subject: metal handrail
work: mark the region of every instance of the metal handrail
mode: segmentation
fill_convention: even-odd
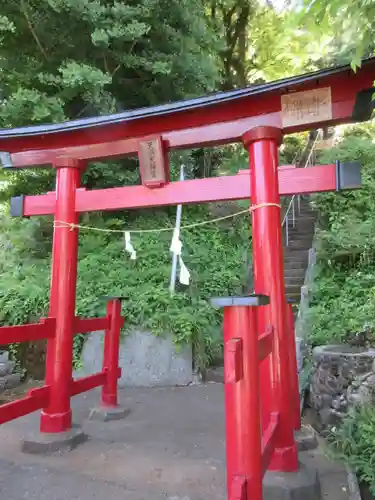
[[[289,203],[282,222],[282,227],[286,226],[285,227],[285,232],[286,246],[289,246],[289,212],[292,212],[292,221],[293,227],[295,227],[296,215],[296,207],[295,205],[297,200],[297,209],[298,215],[300,212],[300,205],[301,195],[296,195],[295,193],[292,197]],[[318,140],[322,135],[322,131],[319,130],[310,149],[308,156],[303,167],[301,168],[307,168],[312,165],[313,154]]]

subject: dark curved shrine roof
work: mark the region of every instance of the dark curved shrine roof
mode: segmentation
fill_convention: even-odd
[[[278,80],[263,84],[253,85],[248,87],[225,92],[220,92],[197,98],[179,101],[150,107],[139,108],[105,116],[92,117],[54,124],[36,125],[6,129],[0,129],[0,140],[9,138],[26,137],[68,132],[79,130],[118,124],[147,118],[158,117],[207,107],[223,103],[233,102],[243,98],[262,95],[273,92],[281,93],[289,91],[296,87],[342,73],[352,72],[351,66],[347,65],[322,70],[288,78]],[[370,66],[375,67],[375,57],[363,60],[361,69]]]

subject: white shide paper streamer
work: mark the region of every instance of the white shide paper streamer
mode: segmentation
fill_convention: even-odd
[[[131,242],[131,239],[130,232],[125,232],[125,249],[130,255],[130,259],[132,260],[136,260],[136,252]]]
[[[179,230],[175,229],[173,234],[172,243],[171,241],[170,251],[178,256],[179,260],[179,265],[180,269],[179,278],[180,283],[187,286],[190,282],[190,273],[184,263],[181,256],[182,250],[182,243],[180,239]]]

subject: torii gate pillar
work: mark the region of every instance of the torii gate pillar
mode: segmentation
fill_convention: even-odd
[[[280,415],[279,431],[275,443],[275,451],[269,469],[290,472],[298,470],[298,458],[294,435],[294,426],[291,418],[289,386],[288,378],[284,375],[288,373],[289,343],[287,325],[287,309],[285,289],[279,185],[278,176],[278,147],[282,141],[283,135],[280,129],[272,127],[257,127],[245,133],[243,137],[243,142],[249,153],[249,163],[251,174],[252,235],[254,271],[254,286],[256,294],[269,295],[270,305],[259,308],[259,332],[265,331],[267,323],[272,325],[275,330],[273,354],[263,361],[260,368],[262,419],[263,432],[267,427],[272,413],[278,411]]]
[[[50,308],[50,313],[56,317],[56,333],[54,338],[49,340],[47,351],[46,370],[46,383],[50,388],[49,407],[42,410],[40,428],[42,433],[55,433],[69,431],[72,426],[72,412],[70,406],[72,383],[72,363],[76,294],[77,265],[78,251],[78,229],[69,227],[69,223],[76,224],[78,220],[78,215],[75,208],[76,191],[79,187],[81,172],[83,168],[82,162],[66,158],[58,158],[54,165],[57,170],[55,222],[62,221],[68,224],[56,225],[54,231]]]

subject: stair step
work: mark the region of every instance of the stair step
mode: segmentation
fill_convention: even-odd
[[[284,252],[284,263],[296,261],[297,260],[305,262],[308,258],[308,249],[304,250],[299,249],[301,250],[294,252]]]
[[[315,230],[315,226],[311,226],[311,227],[298,228],[292,227],[294,228],[288,228],[288,236],[292,237],[301,236],[305,237],[310,236],[310,237],[314,236]],[[284,226],[283,230],[283,234],[287,235],[286,234],[286,230]]]
[[[293,241],[300,240],[307,240],[311,241],[314,237],[314,233],[313,232],[299,233],[298,231],[296,232],[289,232],[288,235],[288,241],[293,240]],[[286,233],[284,232],[283,236],[286,243]]]
[[[286,296],[287,300],[295,302],[297,306],[300,303],[301,295],[300,293],[296,294],[297,293],[286,293]]]
[[[307,250],[305,255],[301,254],[297,254],[294,256],[289,254],[284,256],[284,267],[288,267],[288,265],[289,263],[293,265],[297,262],[300,262],[306,264],[306,263],[308,260],[308,253]]]
[[[306,249],[303,249],[295,247],[289,247],[285,246],[284,249],[284,255],[296,256],[298,254],[302,255],[306,255],[308,252],[310,248]]]
[[[308,251],[311,247],[312,242],[307,243],[301,242],[292,242],[294,243],[287,245],[289,246],[285,246],[285,250],[289,250],[290,252],[297,251],[301,251],[308,252]]]
[[[293,226],[288,228],[288,233],[291,235],[310,235],[314,234],[314,227],[313,225],[310,227],[300,227],[298,228]]]
[[[302,216],[304,217],[299,216],[295,218],[295,225],[293,226],[293,220],[289,215],[288,218],[288,227],[296,227],[296,226],[300,225],[308,227],[308,226],[312,226],[316,223],[316,218],[312,216]],[[286,225],[286,220],[285,223]]]
[[[294,220],[297,221],[301,221],[301,222],[309,220],[309,221],[317,219],[314,213],[310,211],[307,211],[303,212],[303,211],[299,213],[295,213],[295,215]],[[293,220],[293,216],[292,212],[289,212],[288,215],[288,222],[291,224]],[[285,218],[285,214],[284,212],[284,216]]]
[[[288,246],[291,246],[295,244],[300,244],[311,245],[313,239],[312,235],[306,236],[301,236],[293,235],[288,238]],[[285,243],[286,245],[286,240]]]
[[[295,285],[287,285],[286,288],[286,293],[287,295],[292,294],[300,294],[301,292],[301,284],[297,284]]]
[[[315,224],[313,223],[307,223],[300,221],[301,222],[297,222],[294,227],[291,223],[288,226],[288,230],[289,234],[310,234],[314,233],[315,229]],[[285,227],[284,230],[285,232]]]
[[[305,275],[305,268],[306,266],[302,263],[298,266],[300,267],[291,267],[285,268],[284,266],[284,275],[285,277],[289,277],[301,279],[304,279]],[[298,273],[297,276],[292,274],[295,273],[293,272]]]
[[[298,268],[287,268],[286,272],[285,269],[285,264],[284,267],[284,271],[285,279],[290,279],[288,278],[296,279],[300,279],[304,280],[305,276],[305,269],[304,267],[300,269]]]
[[[307,260],[304,261],[296,260],[295,261],[289,262],[286,264],[284,264],[284,273],[287,274],[288,274],[290,270],[296,270],[296,269],[305,271],[306,266],[307,264]]]
[[[303,286],[304,282],[304,275],[301,275],[297,277],[289,277],[289,276],[284,278],[286,287],[291,286]]]
[[[309,249],[296,249],[294,250],[284,251],[284,261],[285,263],[289,261],[299,260],[304,261],[308,258]]]

